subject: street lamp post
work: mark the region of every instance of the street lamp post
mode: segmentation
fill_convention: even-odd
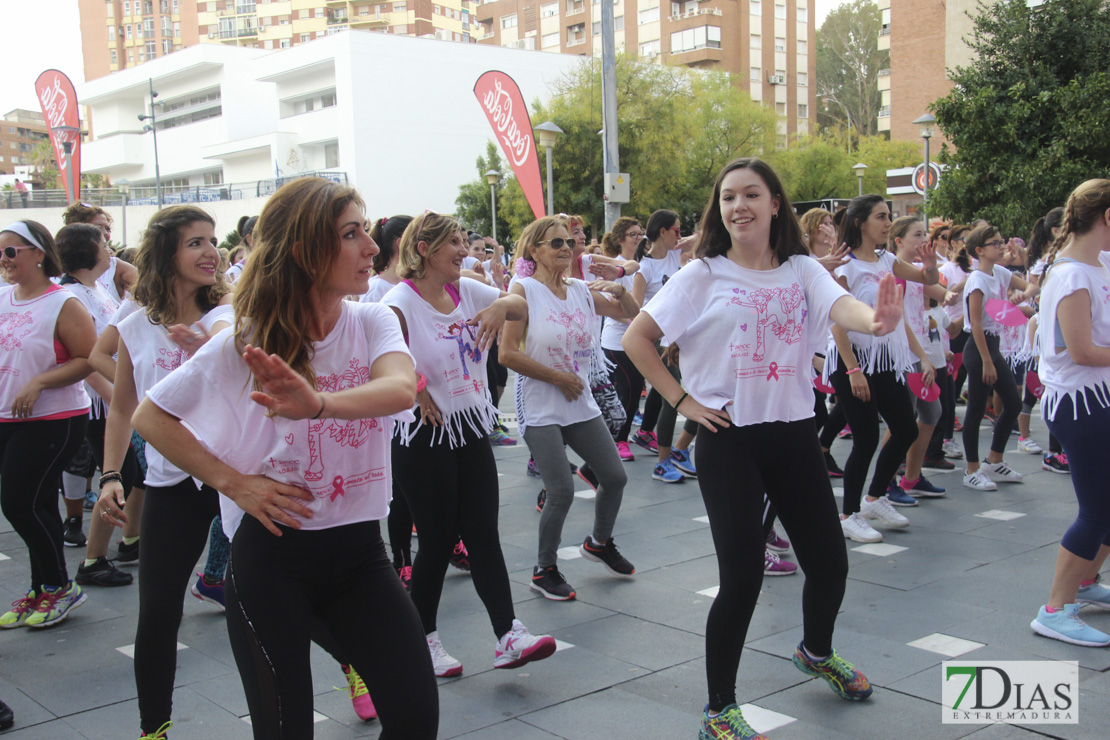
[[[861,162],[853,166],[852,169],[856,174],[858,182],[858,195],[863,196],[863,179],[868,166]]]
[[[919,127],[920,134],[924,141],[923,199],[923,219],[928,230],[928,196],[930,176],[930,140],[933,135],[936,118],[931,113],[926,113],[912,122]]]
[[[151,110],[150,115],[138,114],[138,120],[143,121],[150,121],[143,126],[143,130],[151,132],[153,137],[154,156],[156,177],[156,192],[158,209],[161,209],[163,205],[163,198],[161,186],[156,129],[155,99],[159,95],[153,88],[153,80],[148,78],[148,82]]]
[[[552,149],[557,142],[560,136],[564,134],[563,130],[552,122],[548,121],[535,127],[535,131],[538,135],[540,145],[544,147],[546,152],[547,196],[547,216],[554,216],[553,191],[553,172]]]
[[[843,103],[833,96],[824,96],[824,100],[827,102],[833,102],[840,106],[844,112],[847,120],[848,125],[847,148],[847,153],[851,154],[851,134],[852,120],[849,111]],[[857,127],[857,134],[858,132],[858,125]]]
[[[76,168],[71,160],[74,149],[74,142],[80,134],[80,128],[72,126],[62,125],[51,127],[51,132],[55,139],[61,141],[66,159],[67,167],[66,167],[68,183],[67,193],[69,205],[76,202],[78,196],[75,184]]]
[[[122,199],[122,247],[127,248],[127,216],[126,218],[128,200],[130,191],[130,182],[125,179],[119,179],[116,183]]]
[[[497,239],[496,218],[496,198],[495,194],[496,186],[500,178],[500,174],[497,170],[491,169],[485,173],[486,180],[490,187],[492,237],[496,243]]]

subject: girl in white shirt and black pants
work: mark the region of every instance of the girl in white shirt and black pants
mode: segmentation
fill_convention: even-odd
[[[733,161],[719,175],[704,215],[695,260],[675,274],[633,322],[623,339],[625,349],[646,377],[681,414],[702,424],[697,437],[699,483],[709,518],[720,570],[720,589],[709,614],[706,632],[709,696],[700,737],[755,737],[736,704],[735,680],[742,648],[764,574],[763,492],[767,493],[793,543],[798,560],[807,577],[803,594],[804,634],[792,660],[803,673],[826,678],[840,696],[859,701],[872,693],[867,679],[832,651],[832,632],[845,588],[848,564],[836,507],[814,426],[810,371],[813,354],[827,338],[828,317],[853,331],[881,336],[901,326],[902,300],[891,276],[881,282],[876,310],[850,297],[817,261],[808,258],[799,226],[777,176],[764,161],[749,158]],[[686,393],[666,369],[652,345],[664,335],[680,347],[680,362]]]

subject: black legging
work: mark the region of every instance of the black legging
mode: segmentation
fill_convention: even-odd
[[[820,445],[823,450],[831,448],[841,430],[843,430],[847,423],[844,411],[838,399],[831,411],[827,411],[827,417],[824,422],[818,424],[819,438]],[[820,394],[822,399],[818,401],[818,405],[825,407],[823,398],[825,394]]]
[[[899,373],[889,369],[866,376],[870,392],[870,400],[865,402],[853,395],[849,378],[842,362],[830,378],[852,433],[852,450],[845,464],[843,514],[850,515],[859,511],[864,483],[872,459],[879,442],[879,414],[886,421],[891,437],[879,453],[867,495],[876,498],[883,496],[905,455],[916,439],[918,434],[911,397]]]
[[[961,366],[953,380],[953,405],[959,397],[962,391],[967,375],[966,358]],[[950,346],[950,350],[954,353],[964,353],[970,336],[969,331],[961,331],[957,336],[951,339]],[[949,436],[946,438],[952,438],[953,429],[949,429]]]
[[[218,492],[205,485],[199,491],[191,477],[173,486],[148,488],[141,516],[142,554],[139,563],[139,613],[134,652],[134,667],[142,732],[152,734],[171,718],[177,654],[177,636],[182,614],[184,597],[196,565],[207,543],[213,518],[220,515]]]
[[[979,461],[979,431],[992,387],[983,382],[983,361],[976,342],[971,339],[964,347],[964,365],[967,369],[968,398],[962,435],[966,459],[970,461]],[[988,352],[998,376],[993,388],[1002,399],[1003,409],[995,424],[990,450],[999,454],[1003,453],[1021,409],[1021,397],[1009,362],[1000,354],[1000,337],[990,334],[985,334]]]
[[[406,501],[394,479],[389,513],[387,520],[387,527],[393,564],[396,569],[412,565],[411,546],[413,520]]]
[[[674,439],[674,429],[677,419],[677,410],[659,394],[656,389],[652,388],[647,397],[640,427],[644,432],[656,432],[658,445],[662,447],[672,447]],[[681,375],[678,365],[665,363],[666,368],[673,378],[681,384]],[[684,425],[683,430],[692,435],[696,434],[698,426],[697,422],[687,419]],[[657,350],[662,356],[662,349],[657,346]]]
[[[830,655],[836,616],[844,595],[848,565],[843,533],[811,418],[792,422],[773,422],[719,429],[716,434],[700,427],[697,435],[699,483],[717,553],[720,589],[708,614],[706,633],[706,666],[710,709],[715,712],[736,701],[735,684],[741,653],[763,579],[765,540],[763,529],[764,491],[775,507],[806,578],[802,598],[804,628],[803,643],[815,655]]]
[[[63,526],[58,507],[58,481],[63,467],[75,454],[84,436],[88,420],[87,412],[65,419],[0,422],[0,509],[27,547],[31,566],[31,587],[40,595],[44,586],[57,587],[65,586],[69,581],[63,549]]]
[[[85,438],[88,440],[98,467],[103,471],[105,432],[106,434],[106,415],[98,418],[90,418]],[[136,486],[143,488],[143,481],[136,454],[129,443],[120,471],[125,497],[129,496],[132,488]]]
[[[228,634],[244,688],[256,740],[302,740],[313,737],[313,697],[309,641],[326,633],[331,653],[341,652],[366,683],[382,724],[381,740],[432,740],[438,732],[438,692],[428,650],[416,612],[386,554],[378,522],[363,522],[319,530],[282,528],[282,537],[274,536],[249,514],[235,532],[226,580]]]
[[[397,483],[408,503],[420,536],[420,546],[414,562],[411,586],[411,594],[426,635],[437,630],[437,615],[444,578],[451,554],[460,536],[467,544],[474,586],[487,610],[495,635],[498,639],[511,630],[515,616],[508,576],[498,534],[499,488],[496,465],[487,436],[465,427],[463,445],[452,450],[446,441],[430,444],[436,428],[424,424],[406,447],[395,437],[392,446],[393,471]]]
[[[935,381],[941,392],[940,398],[942,415],[934,429],[924,456],[926,460],[932,460],[944,458],[943,441],[952,437],[945,437],[945,429],[954,424],[955,402],[953,396],[953,381],[947,371],[947,364],[936,366],[936,377]]]
[[[627,417],[618,434],[615,441],[620,442],[627,442],[634,417],[639,407],[639,402],[644,386],[644,379],[642,375],[624,351],[604,349],[605,356],[615,365],[610,374],[613,383],[626,412]]]

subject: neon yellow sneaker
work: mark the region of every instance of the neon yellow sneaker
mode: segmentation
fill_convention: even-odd
[[[0,616],[0,628],[9,629],[25,626],[27,618],[33,613],[38,602],[39,597],[32,588],[25,596],[11,603],[12,609]]]
[[[26,618],[27,627],[40,628],[52,626],[65,620],[70,612],[84,603],[87,597],[80,585],[70,581],[67,585],[53,588],[45,586],[32,614]]]

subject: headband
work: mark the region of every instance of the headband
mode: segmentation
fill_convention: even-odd
[[[21,221],[16,221],[0,230],[0,233],[5,232],[11,232],[18,235],[31,245],[45,253],[45,249],[33,235],[25,223]]]

